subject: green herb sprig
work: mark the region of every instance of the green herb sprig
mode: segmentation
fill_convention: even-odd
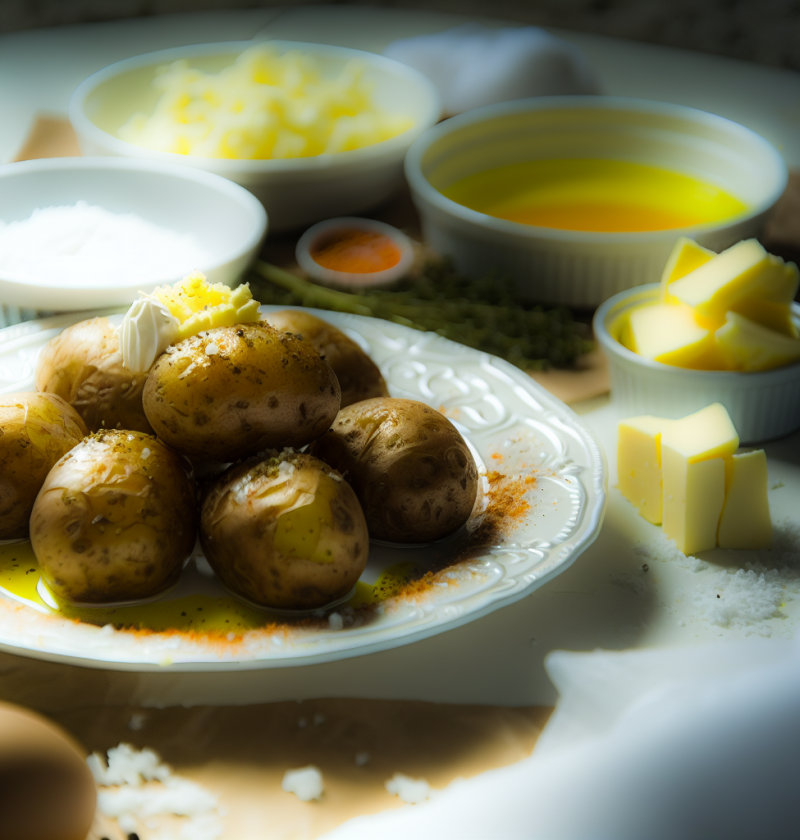
[[[587,326],[575,320],[569,310],[563,307],[548,309],[538,306],[527,307],[521,304],[510,281],[493,274],[476,280],[457,275],[449,261],[428,262],[418,278],[407,280],[390,290],[374,290],[352,293],[322,287],[264,261],[256,261],[249,279],[255,297],[265,304],[296,305],[376,317],[423,331],[431,331],[465,345],[503,358],[523,369],[532,370],[573,366],[578,357],[592,349]]]

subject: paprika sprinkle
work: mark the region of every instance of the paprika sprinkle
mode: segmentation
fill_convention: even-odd
[[[379,272],[393,267],[399,263],[402,255],[401,249],[386,235],[372,231],[351,229],[336,232],[314,243],[310,249],[310,255],[314,261],[323,267],[335,271],[357,274],[365,274]]]

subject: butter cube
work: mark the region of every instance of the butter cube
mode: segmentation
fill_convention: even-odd
[[[758,549],[772,547],[772,528],[767,491],[768,479],[766,455],[762,449],[747,453],[736,454],[724,460],[725,470],[725,498],[718,529],[718,545],[723,548],[742,549]]]
[[[721,404],[715,403],[694,414],[672,422],[664,430],[661,438],[663,510],[663,529],[666,535],[674,540],[679,550],[687,554],[716,547],[717,531],[725,496],[725,470],[723,458],[732,455],[738,447],[738,436],[727,412]]]
[[[713,361],[716,350],[713,333],[698,324],[691,309],[679,304],[656,303],[635,308],[629,315],[627,338],[630,349],[643,357],[666,364],[695,369],[713,369],[720,366]]]
[[[797,294],[800,283],[800,272],[794,263],[784,263],[781,271],[765,272],[760,278],[761,282],[747,295],[733,302],[730,309],[764,326],[791,337],[797,338],[799,334],[791,314],[791,304]],[[779,259],[772,256],[771,260]]]
[[[751,299],[737,302],[731,306],[730,312],[735,312],[750,320],[787,337],[797,339],[799,334],[792,315],[792,311],[789,304],[775,302],[758,299]]]
[[[668,301],[667,292],[669,285],[709,261],[716,256],[714,252],[699,245],[695,242],[685,237],[681,237],[677,241],[664,268],[661,279],[660,298],[663,303]]]
[[[749,297],[758,297],[760,288],[773,286],[783,280],[785,263],[779,258],[770,256],[754,238],[738,243],[670,285],[667,296],[669,302],[681,302],[693,308],[699,324],[714,330],[724,322],[726,313],[736,301]]]
[[[675,541],[677,548],[686,555],[714,548],[717,541],[717,528],[724,501],[724,489],[725,473],[723,460],[719,458],[691,463],[679,454],[665,446],[662,442],[663,498],[663,532]]]
[[[618,449],[617,454],[618,476],[618,486],[623,496],[631,502],[645,519],[658,526],[662,520],[662,496],[661,439],[664,428],[672,421],[666,419],[650,416],[639,416],[621,421],[618,426]]]
[[[764,370],[800,360],[800,340],[782,334],[759,324],[735,312],[729,312],[724,325],[715,331],[715,338],[718,349],[728,368],[733,370],[748,371]]]

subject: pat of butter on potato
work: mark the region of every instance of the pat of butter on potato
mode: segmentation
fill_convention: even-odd
[[[665,534],[674,540],[678,549],[686,555],[716,547],[757,549],[771,547],[772,531],[767,494],[767,476],[766,457],[763,450],[736,454],[739,438],[726,410],[721,404],[715,403],[689,416],[675,420],[650,416],[629,418],[620,422],[618,432],[618,457],[619,489],[649,522],[662,525]]]

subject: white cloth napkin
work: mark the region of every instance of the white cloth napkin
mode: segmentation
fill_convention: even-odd
[[[326,840],[485,840],[489,838],[546,840],[729,840],[797,836],[797,792],[800,781],[800,641],[755,639],[682,648],[624,652],[552,653],[547,662],[548,671],[560,693],[559,702],[530,759],[453,784],[426,803],[350,821],[325,836]]]
[[[417,69],[431,80],[439,90],[445,115],[450,116],[487,104],[543,95],[596,94],[600,89],[597,77],[577,47],[536,27],[491,29],[475,24],[467,24],[441,33],[414,37],[393,42],[385,48],[384,55]]]

